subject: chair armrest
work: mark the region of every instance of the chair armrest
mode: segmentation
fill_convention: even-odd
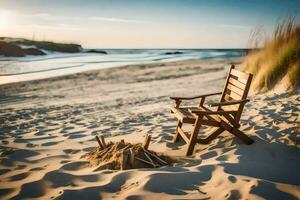
[[[223,106],[232,105],[246,103],[250,101],[249,99],[245,99],[243,100],[228,101],[226,102],[218,102],[209,104],[210,107]]]
[[[231,114],[235,114],[238,112],[236,111],[222,111],[224,110],[220,111],[205,111],[201,109],[197,108],[192,108],[187,110],[190,110],[188,111],[197,115],[224,115]]]
[[[222,92],[217,92],[219,93],[213,93],[196,96],[190,97],[170,97],[170,99],[177,100],[191,100],[199,98],[201,98],[209,96],[218,95],[222,94]]]

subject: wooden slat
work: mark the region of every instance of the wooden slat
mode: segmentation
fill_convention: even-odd
[[[187,136],[179,126],[178,131],[186,143],[189,143],[190,141],[188,137]]]
[[[225,102],[228,101],[237,100],[241,100],[241,97],[240,97],[232,92],[228,92],[228,90],[224,98]]]
[[[228,89],[226,89],[226,94],[227,94],[233,99],[237,100],[241,100],[242,99],[242,95],[240,95]]]
[[[229,84],[228,83],[227,88],[234,92],[238,94],[242,97],[244,93],[245,92],[241,89],[231,84]]]
[[[225,94],[224,99],[225,101],[229,101],[232,100],[232,99],[229,94]]]
[[[250,74],[248,76],[247,84],[246,82],[245,90],[244,94],[242,98],[245,99],[246,99],[250,88],[251,83],[253,76],[254,75]],[[235,119],[238,123],[239,122],[241,115],[243,111],[244,106],[243,105],[239,107],[239,111],[235,117]]]
[[[184,123],[194,123],[195,121],[195,117],[189,112],[187,108],[178,108],[172,107],[171,109],[174,113],[178,119],[179,120]]]
[[[230,93],[230,97],[236,100],[240,100],[243,98],[241,96],[232,91]]]
[[[225,111],[237,111],[239,107],[239,105],[231,105],[229,106],[221,106],[221,108]]]
[[[226,94],[227,94],[231,97],[236,100],[241,100],[241,98],[242,96],[238,94],[237,94],[234,92],[228,89],[226,89]],[[233,97],[232,95],[233,93]],[[239,99],[236,99],[237,98]]]
[[[244,83],[240,82],[237,80],[231,77],[229,80],[229,84],[230,83],[235,86],[243,90],[245,89],[246,85]]]
[[[230,74],[231,74],[235,76],[240,78],[245,79],[247,80],[249,75],[247,73],[233,69],[232,69]]]
[[[241,78],[243,77],[238,77],[231,74],[230,77],[231,78],[232,78],[239,81],[240,82],[244,84],[247,84],[247,79]]]
[[[245,79],[240,77],[239,76],[237,80],[245,84],[247,84],[247,79]]]
[[[203,116],[203,120],[209,120],[213,121],[220,122],[219,116],[217,115],[205,115],[207,116]]]
[[[220,126],[219,122],[214,121],[210,120],[202,120],[201,123],[201,125],[211,126],[218,127]]]

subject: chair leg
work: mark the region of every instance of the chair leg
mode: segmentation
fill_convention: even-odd
[[[194,153],[193,152],[195,146],[197,142],[197,138],[199,130],[201,126],[200,121],[203,118],[199,116],[198,116],[194,125],[194,128],[190,138],[190,140],[188,144],[187,153],[186,151],[186,156],[188,156]]]
[[[232,131],[232,135],[233,134],[243,141],[245,144],[249,145],[253,143],[254,143],[254,141],[241,131],[238,129],[233,127]]]
[[[252,144],[254,141],[251,139],[245,134],[237,128],[236,127],[232,127],[232,126],[223,121],[222,120],[221,124],[223,128],[232,134],[236,136],[240,139],[245,143],[248,145]]]
[[[180,134],[179,133],[178,129],[182,127],[182,123],[179,119],[176,129],[176,132],[173,138],[173,143],[174,143],[178,142]]]

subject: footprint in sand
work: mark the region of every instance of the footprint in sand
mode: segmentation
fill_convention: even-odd
[[[230,194],[226,194],[225,198],[227,198],[229,200],[234,200],[242,198],[241,197],[241,195],[239,191],[237,190],[233,190],[229,192],[231,193]]]
[[[231,183],[236,183],[237,182],[237,178],[234,176],[229,176],[228,179]]]

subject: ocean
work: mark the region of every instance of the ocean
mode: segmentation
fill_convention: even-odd
[[[214,60],[231,59],[240,57],[246,54],[247,49],[100,49],[107,52],[107,54],[93,53],[59,53],[47,52],[47,55],[41,56],[11,57],[0,57],[0,84],[47,78],[70,74],[93,70],[115,67],[132,64],[144,64],[160,62],[164,62],[188,60],[205,60],[209,59]]]

